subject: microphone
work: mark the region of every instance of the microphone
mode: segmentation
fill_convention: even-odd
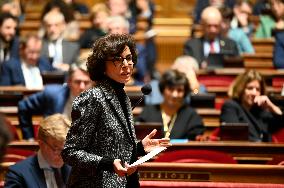
[[[132,108],[132,110],[141,103],[144,98],[145,95],[149,95],[152,91],[152,88],[150,84],[148,84],[144,85],[141,89],[141,91],[143,94],[139,99],[134,105]]]

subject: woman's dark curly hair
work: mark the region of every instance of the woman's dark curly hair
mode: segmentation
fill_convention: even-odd
[[[134,40],[131,35],[127,34],[110,34],[105,36],[98,39],[95,43],[92,50],[92,54],[88,57],[87,62],[87,67],[91,80],[96,81],[102,80],[105,79],[105,75],[104,75],[106,67],[106,61],[109,57],[110,58],[117,56],[120,56],[121,54],[124,50],[126,46],[128,46],[132,55],[132,60],[135,65],[137,62],[137,58],[136,45]]]
[[[180,85],[184,86],[184,98],[190,91],[190,87],[189,82],[185,74],[176,70],[167,70],[162,76],[159,83],[159,88],[162,95],[166,87],[171,87],[180,86]]]

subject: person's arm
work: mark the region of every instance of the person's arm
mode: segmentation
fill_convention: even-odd
[[[32,121],[32,116],[35,114],[41,114],[43,113],[43,109],[46,108],[45,103],[46,105],[45,92],[43,91],[34,94],[25,99],[21,100],[18,104],[18,111],[19,125],[21,129],[23,136],[24,139],[29,139],[34,138],[34,133]]]
[[[275,38],[275,42],[273,54],[273,61],[275,68],[280,68],[278,69],[284,68],[284,32],[280,33],[276,33]]]
[[[203,124],[202,118],[198,115],[196,111],[192,111],[190,116],[190,120],[188,122],[188,126],[189,128],[187,134],[187,138],[190,140],[195,140],[198,135],[202,135],[204,133],[205,129],[205,128]]]
[[[12,85],[12,82],[11,77],[12,73],[7,63],[9,63],[9,61],[4,63],[3,64],[1,70],[0,81],[0,85],[4,86],[8,86]]]
[[[241,35],[240,39],[241,37],[240,43],[242,50],[242,52],[247,53],[255,53],[254,49],[250,40],[247,35],[243,32],[242,31]]]
[[[16,171],[11,169],[11,166],[6,174],[5,179],[5,183],[4,187],[7,188],[15,188],[13,187],[21,188],[25,188],[26,186],[25,181],[24,183],[24,179],[22,175],[23,174],[21,174]]]
[[[220,118],[220,122],[233,123],[238,123],[239,121],[238,116],[239,118],[238,113],[238,111],[236,105],[238,104],[233,104],[233,102],[232,101],[229,101],[225,102],[223,106],[222,106]]]

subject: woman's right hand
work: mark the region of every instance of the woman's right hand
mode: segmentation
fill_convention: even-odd
[[[121,161],[120,159],[115,159],[113,163],[114,167],[114,170],[116,174],[121,177],[126,175],[127,174],[127,170],[126,168],[122,166]]]

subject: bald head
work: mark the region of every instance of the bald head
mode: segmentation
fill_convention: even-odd
[[[220,29],[222,18],[222,16],[219,10],[215,7],[210,6],[210,7],[205,8],[202,12],[201,17],[201,24],[202,22],[205,37],[206,37],[210,40],[214,40],[220,33]]]

